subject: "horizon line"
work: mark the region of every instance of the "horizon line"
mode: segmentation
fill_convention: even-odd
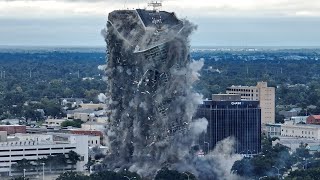
[[[210,48],[241,48],[245,49],[260,48],[271,48],[286,49],[290,48],[297,49],[320,49],[320,45],[312,45],[308,46],[294,45],[289,46],[287,45],[229,45],[231,46],[223,45],[193,45],[195,46],[190,46],[191,49],[197,48],[201,49]],[[27,48],[25,49],[40,48],[95,48],[104,49],[106,48],[106,44],[105,46],[97,45],[1,45],[0,43],[0,48],[11,49],[11,48],[20,49]]]

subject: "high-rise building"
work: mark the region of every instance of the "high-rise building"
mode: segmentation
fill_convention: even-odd
[[[275,88],[273,87],[268,87],[267,82],[258,82],[257,86],[232,86],[228,88],[227,87],[226,93],[229,94],[240,94],[242,100],[248,100],[259,101],[259,103],[261,110],[261,120],[262,126],[264,126],[269,123],[275,123]]]
[[[212,150],[218,142],[226,138],[230,137],[234,137],[236,141],[235,148],[236,153],[243,154],[256,154],[260,152],[261,148],[261,110],[259,106],[259,102],[255,101],[241,100],[240,95],[213,95],[212,100],[205,100],[203,104],[199,105],[196,115],[197,118],[201,118],[205,117],[208,121],[207,131],[199,140],[200,145],[204,151]]]
[[[179,137],[185,137],[192,121],[192,116],[197,106],[198,101],[193,99],[198,95],[192,93],[192,82],[197,79],[192,72],[197,70],[191,63],[198,63],[191,61],[189,53],[189,35],[196,28],[193,24],[177,17],[174,13],[160,10],[161,3],[154,2],[149,4],[154,9],[118,10],[109,13],[107,26],[103,32],[107,46],[107,65],[105,69],[108,85],[107,95],[108,113],[107,137],[110,144],[110,154],[106,160],[109,169],[118,169],[120,163],[124,168],[132,163],[145,164],[144,160],[153,161],[155,166],[159,164],[173,163],[173,159],[178,160],[182,157],[178,153],[172,154],[174,148],[179,150],[183,147],[188,148],[194,144],[190,140],[186,143],[175,139]],[[144,176],[149,176],[150,172]]]

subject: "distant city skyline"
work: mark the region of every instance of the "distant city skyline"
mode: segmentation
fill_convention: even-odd
[[[305,1],[301,0],[241,0],[241,2],[234,0],[225,1],[221,0],[202,0],[198,1],[184,0],[168,0],[163,2],[163,10],[175,12],[181,18],[185,17],[194,23],[198,25],[198,29],[192,37],[191,46],[320,46],[320,18],[320,1],[314,0]],[[123,0],[118,1],[112,0],[0,0],[0,45],[19,46],[91,46],[104,47],[105,43],[100,34],[101,29],[105,26],[108,13],[116,9],[123,9],[144,8],[148,1],[134,0],[127,1]]]

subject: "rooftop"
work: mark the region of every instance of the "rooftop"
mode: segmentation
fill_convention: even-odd
[[[300,127],[298,126],[305,128],[315,128],[320,129],[320,125],[310,124],[293,124],[295,125],[287,124],[282,124],[282,126],[291,127]]]
[[[0,125],[0,127],[10,127],[14,126],[19,127],[24,127],[26,125],[18,125],[14,124],[16,125]]]
[[[320,119],[320,115],[310,115],[316,119]]]

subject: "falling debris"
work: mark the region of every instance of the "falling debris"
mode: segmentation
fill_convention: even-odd
[[[202,101],[202,96],[192,91],[192,85],[199,75],[198,71],[202,68],[204,61],[191,61],[189,54],[189,36],[197,27],[186,20],[179,20],[174,14],[162,11],[136,9],[138,10],[120,10],[114,11],[109,14],[107,26],[102,33],[107,44],[108,60],[105,69],[108,84],[107,101],[111,110],[110,117],[110,123],[106,130],[110,149],[110,153],[105,160],[104,167],[112,170],[127,169],[136,172],[145,177],[151,178],[164,166],[194,173],[199,177],[201,176],[192,164],[197,162],[198,156],[190,153],[191,147],[197,144],[199,134],[205,131],[208,123],[205,119],[197,120],[192,119],[197,107]]]

